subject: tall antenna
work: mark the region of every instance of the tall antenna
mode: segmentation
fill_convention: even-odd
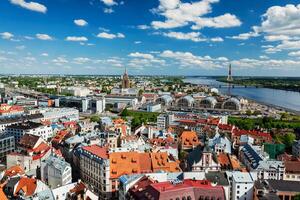
[[[227,79],[228,82],[232,82],[233,81],[232,74],[232,68],[230,63],[229,66]]]

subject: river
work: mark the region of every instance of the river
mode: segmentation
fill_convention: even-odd
[[[298,92],[288,91],[275,89],[263,88],[259,88],[251,87],[247,88],[241,87],[235,87],[237,88],[232,88],[230,89],[230,93],[231,95],[240,96],[260,102],[267,104],[270,104],[299,112],[300,110],[300,93]],[[183,82],[186,82],[195,84],[199,84],[208,85],[214,87],[216,87],[220,92],[224,94],[228,94],[228,90],[229,91],[227,87],[223,87],[219,88],[216,86],[221,85],[222,85],[226,86],[226,83],[219,82],[212,78],[208,77],[186,77]]]

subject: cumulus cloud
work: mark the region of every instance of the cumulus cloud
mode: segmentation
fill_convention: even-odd
[[[269,8],[263,16],[263,20],[260,27],[256,27],[257,31],[266,33],[270,35],[275,35],[296,36],[300,36],[300,4],[296,5],[289,4],[285,6],[273,6]]]
[[[225,40],[223,38],[219,37],[213,37],[215,38],[211,38],[210,41],[215,42],[222,42]]]
[[[179,32],[169,32],[167,33],[163,33],[164,36],[171,38],[173,38],[181,40],[190,40],[194,42],[199,42],[206,41],[206,39],[201,37],[201,33],[199,32],[191,32],[187,33]]]
[[[194,2],[188,3],[184,3],[179,0],[160,0],[159,8],[153,9],[153,12],[166,18],[164,21],[152,21],[151,24],[153,28],[158,29],[166,29],[182,27],[188,25],[192,25],[191,28],[195,30],[201,29],[205,27],[220,28],[232,27],[241,25],[241,21],[234,15],[229,13],[226,13],[222,15],[214,17],[203,17],[207,14],[211,13],[212,9],[211,4],[219,2],[219,0],[205,0]]]
[[[87,38],[83,36],[78,36],[80,37],[76,36],[69,36],[64,39],[67,41],[84,42],[89,40]]]
[[[42,53],[41,56],[48,57],[50,55],[47,53]]]
[[[242,33],[240,34],[235,36],[229,37],[228,38],[239,40],[248,40],[250,38],[254,37],[258,37],[259,35],[259,33],[252,31],[254,32]]]
[[[88,22],[83,19],[78,19],[74,20],[74,23],[78,26],[87,26],[88,24]]]
[[[74,58],[73,60],[75,64],[81,64],[91,61],[91,59],[86,57],[76,57],[78,58]]]
[[[129,55],[130,57],[134,57],[148,59],[152,59],[155,57],[153,55],[149,54],[142,53],[136,52],[134,53],[130,53]]]
[[[2,39],[4,39],[9,40],[13,38],[14,36],[12,33],[8,32],[3,32],[1,33],[0,34]]]
[[[300,56],[300,51],[295,51],[291,52],[287,55],[292,56],[298,56],[296,57]]]
[[[160,55],[161,57],[175,61],[178,61],[179,67],[184,68],[196,68],[209,69],[209,70],[218,68],[222,68],[227,69],[229,62],[234,66],[239,69],[247,69],[252,68],[261,70],[262,69],[266,70],[277,69],[284,69],[288,70],[292,69],[296,69],[300,67],[300,60],[282,59],[270,59],[266,56],[260,56],[260,59],[240,58],[242,59],[230,60],[225,57],[221,57],[213,58],[209,56],[197,56],[190,52],[181,52],[179,51],[175,52],[171,50],[164,50]]]
[[[27,2],[24,0],[10,0],[11,3],[19,6],[26,9],[38,12],[45,13],[47,12],[47,7],[42,4],[35,2]]]
[[[113,6],[119,4],[113,0],[100,0],[107,6]]]
[[[40,33],[36,34],[36,38],[42,40],[53,40],[53,38],[47,34],[43,34]]]
[[[112,33],[102,32],[98,34],[97,37],[99,38],[110,39],[121,38],[125,38],[125,35],[121,33],[114,34]]]

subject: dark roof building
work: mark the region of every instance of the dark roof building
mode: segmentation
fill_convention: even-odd
[[[257,180],[254,185],[254,200],[271,199],[281,199],[294,199],[294,197],[300,193],[300,183],[299,181],[295,181],[275,180]],[[275,195],[278,197],[273,198],[269,198],[267,197],[272,196],[274,197]]]

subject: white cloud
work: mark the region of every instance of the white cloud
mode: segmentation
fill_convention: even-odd
[[[195,22],[195,26],[194,24],[191,28],[195,30],[201,29],[205,27],[218,28],[224,28],[240,26],[242,24],[240,20],[234,15],[227,13],[225,14],[217,17],[207,18],[198,18]]]
[[[27,2],[24,0],[10,0],[11,3],[19,6],[26,9],[38,12],[45,13],[47,12],[47,8],[42,4],[35,2]]]
[[[272,35],[277,35],[296,36],[300,36],[300,5],[295,5],[289,4],[285,6],[271,6],[263,16],[263,20],[261,26],[260,26],[256,28],[259,32],[263,32]]]
[[[89,58],[85,57],[78,57],[73,59],[74,61],[74,63],[79,64],[81,64],[91,61]]]
[[[206,39],[201,37],[201,33],[199,32],[191,32],[187,33],[179,32],[170,32],[166,33],[163,33],[164,36],[177,39],[182,40],[190,40],[194,42],[199,42],[206,41]]]
[[[110,6],[117,5],[117,4],[118,3],[113,0],[101,0],[106,6]]]
[[[141,44],[143,42],[139,41],[134,41],[135,44]]]
[[[69,63],[69,62],[64,56],[60,56],[52,60],[53,64],[54,62],[55,64],[60,66],[64,64]]]
[[[83,19],[78,19],[74,20],[74,23],[79,26],[87,26],[88,24],[88,22]]]
[[[269,59],[269,57],[265,55],[262,55],[258,57],[261,59]]]
[[[40,33],[36,34],[36,38],[42,40],[53,40],[53,38],[47,34],[43,34]]]
[[[292,56],[298,56],[296,57],[300,56],[300,51],[295,51],[291,52],[287,55]]]
[[[158,8],[154,9],[153,8],[153,12],[162,16],[165,17],[165,21],[152,21],[151,26],[156,29],[167,29],[181,27],[186,26],[190,24],[192,29],[200,29],[205,27],[220,28],[232,27],[241,25],[240,21],[235,15],[228,13],[219,16],[213,17],[203,17],[203,16],[212,12],[211,4],[219,2],[219,0],[205,0],[194,2],[188,3],[184,3],[179,0],[160,0],[160,4]]]
[[[103,11],[105,13],[110,14],[114,12],[115,11],[111,8],[104,8]]]
[[[256,32],[249,32],[247,33],[242,33],[236,36],[228,37],[229,38],[239,40],[247,40],[252,37],[257,37],[260,35]]]
[[[9,40],[13,38],[14,36],[12,33],[8,32],[3,32],[1,33],[0,34],[2,39],[6,39]]]
[[[228,59],[224,57],[214,58],[209,57],[211,56],[207,56],[201,57],[202,56],[197,56],[190,52],[174,52],[170,50],[164,50],[160,55],[161,57],[175,60],[179,62],[180,67],[186,67],[193,68],[197,67],[205,69],[212,69],[216,68],[225,67],[228,63],[227,64]]]
[[[64,39],[67,41],[84,42],[89,40],[85,37],[83,36],[81,36],[79,37],[75,36],[69,36]]]
[[[42,53],[41,56],[48,57],[50,55],[47,53]]]
[[[219,37],[216,37],[209,39],[213,42],[222,42],[225,40],[223,38]]]
[[[131,53],[127,56],[141,58],[148,59],[152,59],[155,57],[153,55],[149,54],[142,53],[136,52],[135,53]]]
[[[146,25],[142,24],[144,25],[138,25],[137,28],[143,30],[150,29],[150,26]]]
[[[114,34],[112,33],[102,32],[98,34],[97,37],[99,38],[110,39],[121,38],[125,38],[125,35],[121,33]]]

